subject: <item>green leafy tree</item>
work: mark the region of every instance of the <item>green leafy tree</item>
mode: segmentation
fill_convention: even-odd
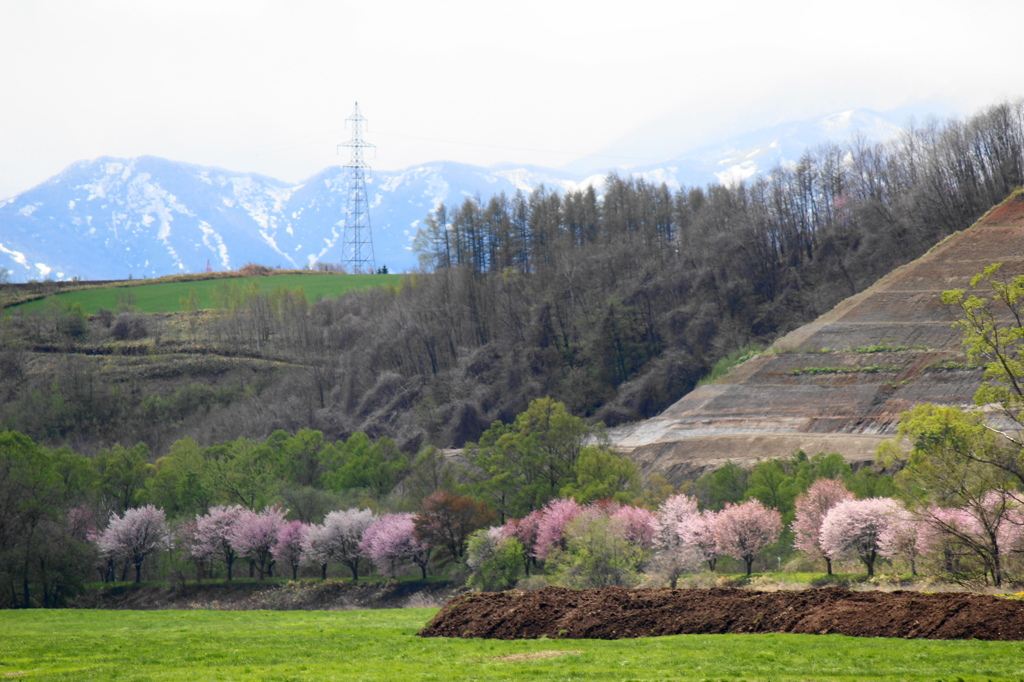
[[[214,448],[207,456],[215,462],[219,493],[218,497],[225,502],[239,504],[248,509],[262,509],[277,501],[284,476],[288,469],[288,464],[281,452],[272,447],[243,438],[238,439]]]
[[[984,365],[983,383],[975,395],[975,403],[980,406],[994,406],[1018,427],[1014,430],[994,431],[1008,447],[992,448],[963,454],[968,457],[983,458],[978,461],[1000,469],[1024,486],[1024,392],[1024,274],[1009,279],[1002,274],[1000,262],[987,267],[970,281],[971,294],[962,289],[944,291],[941,301],[957,311],[958,319],[955,324],[963,332],[963,344],[970,361]]]
[[[486,501],[497,512],[502,523],[508,518],[526,515],[530,510],[522,511],[526,505],[523,499],[525,495],[521,487],[524,480],[524,475],[519,466],[519,453],[514,446],[514,438],[502,438],[511,432],[511,426],[500,422],[495,422],[482,434],[479,443],[467,443],[464,450],[466,458],[471,465],[466,471],[466,475],[471,481],[470,488],[475,496]]]
[[[519,540],[514,537],[504,537],[490,529],[479,529],[468,538],[466,554],[467,564],[471,572],[467,580],[467,586],[480,591],[499,591],[513,588],[524,570],[525,551]]]
[[[768,507],[776,509],[785,517],[793,512],[795,499],[799,491],[794,477],[787,473],[780,459],[772,459],[756,464],[747,478],[748,487],[746,497],[758,500]]]
[[[547,557],[547,565],[554,583],[575,589],[598,588],[614,586],[633,587],[640,582],[639,567],[648,554],[641,546],[628,538],[627,525],[623,519],[602,514],[585,513],[570,521],[565,530],[566,548],[555,547]]]
[[[981,559],[994,584],[1000,585],[1004,577],[1003,558],[1009,548],[1001,547],[1001,540],[1011,524],[1014,511],[1024,500],[1015,478],[1003,469],[987,463],[1001,458],[995,451],[1006,446],[977,413],[968,413],[956,408],[924,404],[902,415],[896,438],[879,445],[878,457],[886,466],[903,465],[895,480],[899,491],[938,530],[959,540]],[[980,529],[967,532],[941,514],[940,508],[959,508],[967,511]]]
[[[51,451],[50,455],[54,469],[61,478],[63,487],[63,503],[66,508],[82,505],[87,505],[95,501],[98,478],[97,472],[89,458],[74,452],[68,448],[62,447]]]
[[[337,492],[350,489],[364,489],[379,499],[391,492],[408,469],[408,460],[391,438],[383,437],[373,443],[365,433],[356,432],[344,444],[340,449],[328,453],[325,459],[327,470],[320,477],[321,483],[327,488]]]
[[[428,446],[418,453],[409,469],[409,473],[402,482],[406,503],[417,509],[422,500],[434,492],[441,490],[455,491],[458,486],[457,474],[456,469],[442,450],[432,446]]]
[[[327,444],[323,436],[322,432],[304,428],[281,444],[291,469],[290,480],[300,486],[315,486],[323,472],[320,455]]]
[[[746,496],[748,472],[733,462],[729,461],[714,471],[703,474],[697,481],[694,487],[694,492],[704,509],[721,510],[728,503],[736,504],[742,501]]]
[[[802,450],[797,450],[791,457],[792,476],[799,492],[805,492],[819,478],[844,479],[852,474],[852,468],[845,460],[841,453],[836,452],[828,453],[820,452],[810,457]]]
[[[531,402],[526,411],[520,414],[511,425],[495,424],[482,435],[480,443],[467,446],[466,455],[471,467],[467,474],[474,479],[473,491],[498,512],[502,520],[511,517],[522,517],[558,496],[566,485],[574,481],[576,464],[584,447],[584,439],[598,435],[595,429],[587,426],[583,420],[568,413],[564,405],[549,398],[540,398]]]
[[[71,595],[82,583],[91,559],[82,542],[77,541],[69,532],[67,499],[68,489],[52,454],[39,447],[27,436],[13,431],[2,431],[0,435],[0,587],[0,605],[28,607],[59,605],[63,596]]]
[[[878,471],[871,466],[863,466],[853,473],[843,478],[844,482],[849,490],[854,493],[857,499],[866,499],[876,497],[894,497],[897,493],[897,488],[892,474]]]
[[[626,504],[632,504],[641,493],[640,478],[636,464],[629,458],[596,446],[586,446],[582,450],[573,468],[576,479],[562,488],[561,496],[574,498],[580,505],[599,500],[610,499]]]
[[[154,475],[155,467],[148,462],[150,453],[145,443],[139,443],[127,450],[119,444],[101,451],[96,457],[93,462],[99,477],[99,483],[104,506],[113,512],[122,514],[139,503],[145,489],[147,479]]]
[[[153,476],[146,480],[146,497],[149,502],[163,509],[171,518],[201,514],[216,503],[220,484],[218,467],[208,459],[196,441],[189,437],[173,442],[167,455],[157,460]]]

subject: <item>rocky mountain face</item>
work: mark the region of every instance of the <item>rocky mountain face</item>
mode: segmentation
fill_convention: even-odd
[[[901,413],[920,403],[960,406],[970,405],[981,382],[982,369],[966,366],[960,331],[951,326],[953,315],[941,302],[942,291],[968,287],[971,278],[993,262],[1001,262],[1007,275],[1024,274],[1024,196],[1018,194],[994,209],[973,226],[946,239],[922,257],[893,271],[864,292],[852,296],[818,319],[791,332],[766,351],[741,364],[719,382],[697,388],[657,417],[614,430],[613,441],[620,451],[631,453],[645,473],[658,472],[676,483],[727,462],[787,456],[799,448],[810,454],[838,451],[853,462],[872,461],[877,444],[895,434]]]
[[[36,279],[125,279],[238,268],[249,262],[292,269],[343,261],[342,236],[348,189],[348,170],[334,166],[296,185],[257,175],[198,166],[154,157],[128,159],[103,158],[78,162],[43,184],[0,203],[0,267],[8,269],[12,282]],[[375,265],[397,273],[418,267],[411,243],[423,219],[441,202],[454,206],[475,195],[483,201],[498,193],[528,192],[542,185],[559,192],[593,185],[600,190],[607,173],[584,175],[544,168],[500,166],[486,168],[442,161],[397,171],[372,171],[367,182]],[[796,162],[804,150],[825,142],[849,140],[856,133],[873,142],[899,133],[899,127],[880,113],[853,111],[769,128],[690,152],[661,164],[620,171],[644,176],[649,181],[666,183],[670,188],[740,181],[764,173],[779,164]]]

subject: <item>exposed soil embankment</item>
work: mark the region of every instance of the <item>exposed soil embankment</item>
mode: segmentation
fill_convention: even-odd
[[[1006,278],[1024,273],[1024,195],[1016,195],[995,208],[972,228],[950,236],[922,257],[891,272],[869,288],[845,300],[814,321],[787,334],[768,351],[745,362],[717,382],[698,387],[656,417],[612,431],[614,447],[631,456],[644,475],[658,473],[677,486],[729,461],[752,464],[759,459],[789,456],[797,448],[809,453],[840,452],[852,463],[872,462],[877,444],[895,434],[902,413],[919,404],[970,405],[982,379],[982,369],[971,365],[962,351],[962,333],[952,325],[955,313],[941,302],[944,290],[969,287],[972,278],[993,262],[1001,262]]]
[[[1024,602],[969,593],[857,592],[835,587],[799,591],[757,592],[739,589],[627,589],[575,590],[551,587],[533,592],[478,593],[454,598],[418,635],[422,636],[505,639],[562,638],[613,639],[682,634],[762,633],[841,634],[850,636],[941,639],[1024,640]]]

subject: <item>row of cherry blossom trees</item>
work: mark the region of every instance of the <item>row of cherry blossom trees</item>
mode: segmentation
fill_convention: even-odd
[[[718,510],[701,510],[695,498],[681,493],[667,498],[655,511],[607,500],[584,505],[570,498],[557,498],[527,516],[487,528],[488,510],[469,499],[441,491],[428,499],[420,513],[383,513],[357,508],[329,512],[321,525],[286,520],[287,510],[274,506],[258,512],[239,506],[218,506],[179,525],[172,534],[163,510],[149,505],[113,515],[105,530],[93,533],[108,578],[113,579],[119,566],[123,580],[131,566],[138,582],[146,559],[174,545],[198,566],[222,565],[229,581],[237,559],[246,559],[261,579],[272,574],[274,565],[290,568],[295,579],[301,566],[317,567],[324,579],[329,565],[345,565],[356,580],[366,560],[382,575],[396,577],[413,567],[425,578],[438,549],[450,563],[465,563],[470,571],[470,585],[484,589],[506,588],[542,565],[550,581],[575,587],[637,584],[642,573],[659,573],[674,587],[682,574],[705,568],[713,572],[720,557],[729,556],[741,562],[748,576],[764,550],[778,543],[784,528],[782,514],[753,498]],[[969,572],[969,563],[979,561],[987,578],[998,585],[1005,573],[1005,556],[1024,553],[1024,508],[992,494],[987,503],[988,514],[1005,520],[995,529],[986,517],[964,507],[909,509],[892,498],[855,499],[840,480],[817,480],[797,501],[793,524],[794,546],[813,559],[823,559],[830,575],[835,560],[860,559],[871,577],[879,558],[905,561],[916,575],[919,559],[930,555],[946,573]]]
[[[890,498],[874,498],[858,500],[837,481],[822,479],[813,484],[797,501],[794,524],[795,546],[812,556],[824,559],[831,575],[833,559],[857,557],[864,563],[869,576],[873,574],[877,557],[904,560],[916,575],[919,558],[930,555],[938,559],[941,572],[955,576],[976,573],[971,564],[979,565],[986,579],[999,586],[1006,576],[1005,561],[1007,556],[1024,554],[1024,508],[1020,496],[1006,492],[989,491],[979,503],[945,507],[932,504],[909,508]]]
[[[903,416],[899,436],[913,442],[907,457],[896,442],[881,450],[883,460],[906,459],[895,484],[854,475],[839,455],[802,455],[760,463],[747,473],[728,465],[692,484],[694,496],[666,493],[658,497],[650,483],[642,496],[626,490],[635,484],[635,472],[622,477],[611,460],[580,468],[593,448],[582,445],[582,422],[566,414],[562,405],[537,400],[512,426],[496,425],[482,444],[467,455],[473,463],[464,481],[450,473],[434,477],[435,492],[422,498],[418,512],[381,514],[362,508],[330,511],[318,525],[303,511],[289,522],[282,504],[218,504],[192,516],[178,514],[173,535],[182,556],[195,563],[198,575],[222,564],[229,581],[237,558],[247,559],[251,574],[272,575],[275,566],[290,567],[294,578],[303,565],[318,567],[325,578],[329,564],[344,564],[356,580],[368,560],[383,575],[394,576],[415,567],[426,577],[429,566],[469,566],[477,583],[508,582],[519,565],[523,574],[542,564],[549,579],[569,585],[630,584],[643,571],[663,573],[674,586],[681,574],[703,566],[714,572],[720,556],[734,557],[749,575],[768,546],[780,560],[791,546],[813,559],[823,559],[829,575],[836,559],[860,559],[871,577],[879,557],[906,561],[914,574],[922,557],[943,573],[958,575],[982,574],[997,585],[1005,578],[1007,557],[1024,551],[1022,500],[1012,478],[997,476],[963,453],[989,453],[994,438],[978,419],[927,405]],[[164,510],[149,505],[113,514],[103,530],[94,533],[108,579],[133,567],[138,581],[146,558],[173,545]],[[537,451],[562,455],[532,460],[524,454]],[[898,491],[909,507],[877,492]],[[576,467],[578,485],[568,484],[567,472]],[[502,525],[472,537],[498,519]]]
[[[395,578],[410,566],[418,567],[425,579],[434,549],[446,550],[454,561],[461,561],[469,535],[492,518],[487,508],[468,498],[441,491],[426,498],[419,513],[375,513],[369,509],[354,508],[329,512],[321,524],[308,524],[298,520],[286,520],[287,510],[275,505],[258,512],[238,505],[219,505],[178,524],[173,532],[163,510],[151,505],[127,510],[123,515],[113,514],[105,528],[90,532],[102,558],[104,579],[116,580],[119,566],[122,581],[134,565],[136,581],[141,581],[143,562],[158,552],[176,547],[181,555],[195,564],[200,574],[222,564],[227,579],[231,581],[236,560],[245,558],[261,580],[273,574],[274,566],[289,567],[294,580],[303,565],[318,567],[324,579],[330,564],[345,565],[357,581],[362,565],[368,559],[380,574]]]
[[[508,580],[515,573],[507,569],[513,556],[521,556],[524,572],[543,561],[552,580],[573,587],[618,585],[627,586],[637,582],[642,571],[648,569],[665,574],[674,587],[681,573],[695,570],[706,564],[712,571],[719,556],[727,555],[743,561],[748,574],[761,551],[778,540],[782,530],[781,514],[756,500],[727,505],[722,511],[699,510],[696,498],[681,494],[670,497],[654,512],[640,507],[605,501],[582,505],[570,498],[557,499],[521,519],[511,519],[502,526],[478,532],[471,543],[468,563],[473,572],[470,582],[485,585]],[[519,547],[511,552],[507,546],[513,542]]]
[[[742,562],[748,576],[759,556],[780,539],[783,529],[782,515],[753,498],[737,504],[727,503],[721,511],[700,510],[696,498],[680,493],[668,498],[656,511],[608,502],[582,505],[571,499],[557,499],[527,516],[478,533],[471,539],[468,564],[472,572],[470,584],[479,587],[508,587],[516,576],[516,557],[527,575],[531,565],[546,561],[550,577],[569,586],[629,585],[642,570],[663,575],[674,588],[680,575],[703,566],[713,571],[720,556],[730,556]],[[998,585],[1002,580],[1000,556],[1024,553],[1024,506],[992,493],[982,514],[969,507],[932,507],[911,509],[892,498],[857,499],[838,479],[819,479],[797,498],[792,528],[795,547],[813,559],[824,559],[829,575],[835,560],[861,560],[869,576],[873,576],[878,558],[905,561],[914,575],[921,557],[931,556],[944,573],[970,575],[970,563],[980,563],[987,579]],[[1006,521],[994,529],[990,520],[996,516]]]

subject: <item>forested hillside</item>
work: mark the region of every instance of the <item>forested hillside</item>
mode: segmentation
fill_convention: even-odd
[[[2,424],[48,444],[69,444],[88,452],[116,442],[146,441],[156,454],[183,435],[207,444],[235,437],[262,438],[277,430],[317,429],[333,440],[361,430],[375,438],[387,434],[410,453],[426,443],[452,447],[478,438],[495,419],[509,422],[535,398],[550,395],[576,414],[613,425],[655,414],[688,391],[722,356],[748,345],[767,343],[869,285],[897,265],[915,258],[949,233],[966,227],[1024,182],[1024,101],[993,107],[971,118],[916,127],[894,143],[822,147],[752,185],[679,190],[627,177],[609,176],[603,195],[591,190],[562,194],[545,190],[435,208],[416,240],[424,270],[400,286],[309,303],[303,295],[258,288],[224,293],[223,312],[142,318],[127,306],[112,318],[75,321],[75,311],[51,307],[45,316],[8,315],[0,331]]]

